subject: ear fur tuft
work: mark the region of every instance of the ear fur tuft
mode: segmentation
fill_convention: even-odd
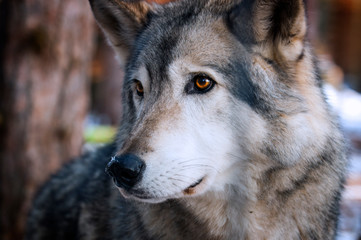
[[[248,46],[256,46],[263,56],[275,60],[280,60],[281,62],[296,61],[302,55],[306,33],[306,25],[305,6],[303,0],[242,0],[242,2],[234,7],[230,13],[226,21],[230,29],[242,43]]]
[[[262,42],[268,44],[273,44],[275,52],[273,54],[273,58],[282,58],[287,61],[293,61],[297,60],[303,51],[305,36],[306,38],[306,21],[305,8],[303,0],[257,0],[254,9],[254,14],[253,25],[255,26],[254,31],[254,35],[257,42]]]
[[[116,51],[121,59],[127,58],[137,35],[146,24],[148,20],[149,14],[152,10],[152,6],[144,1],[115,0],[89,0],[95,17],[99,25],[107,37],[111,45]]]

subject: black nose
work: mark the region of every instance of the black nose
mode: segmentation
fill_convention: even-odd
[[[124,155],[112,157],[111,161],[107,164],[106,171],[114,180],[115,184],[119,187],[126,188],[124,189],[129,189],[135,185],[141,178],[145,168],[145,165],[144,161],[135,155],[131,154],[124,154]]]

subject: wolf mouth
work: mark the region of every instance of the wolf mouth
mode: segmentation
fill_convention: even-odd
[[[197,186],[201,184],[203,182],[204,178],[203,176],[202,178],[197,181],[184,190],[184,192],[188,194],[192,194]]]
[[[162,202],[168,200],[166,199],[178,198],[179,196],[178,194],[160,197],[157,197],[151,196],[140,190],[133,189],[133,190],[128,189],[124,189],[123,187],[116,184],[118,189],[122,195],[126,198],[131,198],[139,201],[153,203],[157,203]],[[206,177],[203,177],[198,180],[185,189],[183,190],[183,194],[188,195],[192,195],[196,193],[197,191],[197,187],[203,183],[205,182]]]

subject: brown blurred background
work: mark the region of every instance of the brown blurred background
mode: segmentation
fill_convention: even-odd
[[[121,112],[121,102],[120,91],[122,83],[123,72],[95,23],[87,0],[0,0],[0,175],[0,240],[22,240],[26,215],[35,192],[42,183],[63,164],[81,153],[86,139],[89,143],[98,138],[89,129],[99,126],[116,126]],[[337,92],[348,87],[361,92],[361,0],[307,0],[310,30],[309,36],[322,60],[321,64],[325,78]],[[346,216],[341,225],[344,230],[350,232],[347,239],[358,239],[360,231],[360,195],[354,190],[344,202],[343,207]],[[360,135],[349,132],[353,151],[358,156],[361,146]],[[349,183],[350,188],[361,186],[361,178],[356,170]],[[84,138],[84,131],[90,131],[88,138]],[[107,134],[111,135],[113,131],[111,127]],[[351,225],[346,221],[351,219]]]

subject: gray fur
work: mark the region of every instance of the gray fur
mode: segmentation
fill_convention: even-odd
[[[123,116],[116,142],[74,161],[66,166],[43,187],[36,198],[28,220],[27,239],[240,239],[335,239],[340,197],[344,182],[346,161],[344,141],[334,117],[326,104],[315,58],[306,38],[303,0],[297,0],[253,0],[236,1],[226,0],[181,0],[162,6],[150,5],[142,1],[100,0],[90,0],[95,16],[120,58],[125,55],[126,69],[123,91]],[[173,197],[168,197],[169,187],[159,186],[150,191],[143,182],[128,190],[121,190],[128,198],[124,198],[103,170],[112,156],[127,153],[137,154],[147,163],[157,164],[150,156],[166,153],[169,149],[166,143],[159,148],[154,141],[164,138],[173,141],[172,130],[181,126],[184,101],[193,107],[189,110],[200,125],[217,123],[226,127],[225,132],[230,132],[233,145],[223,159],[212,159],[208,164],[192,164],[194,174],[200,166],[207,168],[201,170],[217,176],[202,190],[178,186],[189,186],[197,180],[188,175],[183,179],[176,179],[174,186],[184,190]],[[223,79],[209,93],[187,95],[184,87],[195,73],[183,73],[188,66],[178,65],[187,61],[193,61],[217,73]],[[159,160],[158,172],[163,176],[170,172],[174,174],[162,180],[166,184],[188,170],[189,166],[175,159]],[[146,97],[139,99],[134,92],[134,77],[144,74],[148,80],[142,79],[146,90]],[[230,162],[225,172],[217,172],[220,165],[211,165],[220,162]],[[211,105],[221,93],[227,93],[222,97],[223,105]],[[194,128],[195,134],[208,136],[209,132],[199,132]],[[222,132],[214,130],[218,135],[213,137],[222,139]],[[178,151],[171,151],[171,156],[177,156]],[[194,126],[185,125],[184,132]],[[214,187],[222,182],[226,182],[219,188]],[[181,143],[186,147],[188,139]],[[161,199],[159,203],[148,203]],[[205,142],[197,142],[201,147]]]

